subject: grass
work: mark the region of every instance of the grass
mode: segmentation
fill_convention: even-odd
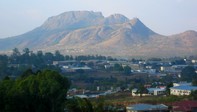
[[[120,92],[122,93],[118,93],[111,95],[103,96],[100,98],[104,99],[105,103],[109,104],[120,105],[124,105],[126,106],[132,104],[142,103],[157,104],[167,104],[167,105],[171,103],[172,102],[183,100],[189,99],[188,98],[188,96],[150,96],[136,97],[132,97],[130,92]],[[93,100],[92,100],[93,102],[95,101]]]

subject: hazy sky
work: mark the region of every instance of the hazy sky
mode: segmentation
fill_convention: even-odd
[[[102,12],[104,16],[108,16],[115,13],[120,13],[131,19],[134,17],[138,17],[143,23],[154,31],[161,34],[165,35],[169,35],[182,32],[188,30],[197,30],[197,0],[0,0],[0,38],[18,35],[24,33],[33,29],[41,25],[48,17],[57,15],[64,12],[69,11],[77,11],[81,10],[94,11],[98,11]]]

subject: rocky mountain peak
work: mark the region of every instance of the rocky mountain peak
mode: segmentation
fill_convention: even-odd
[[[104,19],[104,17],[101,12],[85,11],[68,11],[70,12],[66,12],[59,15],[48,18],[46,22],[42,25],[42,28],[50,30],[57,29],[65,29],[69,28],[74,29],[82,27],[85,27],[93,24],[97,24],[97,20]]]
[[[129,19],[123,15],[119,14],[112,14],[114,15],[110,15],[110,16],[106,18],[104,23],[107,24],[115,24],[127,22],[129,21]]]
[[[132,18],[134,19],[131,19],[129,23],[133,26],[132,27],[133,32],[140,34],[142,36],[148,37],[146,36],[150,35],[157,34],[154,32],[140,21],[140,19],[136,18]]]

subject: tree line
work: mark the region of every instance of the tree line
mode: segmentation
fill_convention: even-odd
[[[56,50],[54,53],[48,52],[43,53],[43,51],[37,51],[37,53],[35,53],[32,51],[31,51],[27,48],[23,49],[23,50],[22,54],[17,48],[14,48],[12,53],[10,57],[9,58],[11,63],[15,63],[19,64],[17,63],[24,64],[38,64],[43,63],[48,64],[52,64],[53,61],[60,61],[71,60],[75,60],[79,61],[84,60],[114,60],[113,58],[109,56],[109,57],[98,55],[90,55],[84,56],[86,55],[75,56],[75,57],[71,55],[65,55],[65,56],[61,54],[59,50]]]
[[[60,71],[60,69],[52,65],[53,61],[58,61],[75,60],[79,61],[84,60],[117,60],[109,56],[108,57],[99,55],[90,55],[84,56],[86,55],[75,56],[75,57],[71,55],[62,55],[57,49],[54,53],[48,52],[44,52],[40,50],[40,51],[35,52],[35,53],[28,48],[25,48],[21,51],[18,50],[20,49],[14,48],[12,51],[11,55],[0,55],[0,78],[4,77],[5,76],[9,76],[14,75],[12,76],[17,76],[22,73],[29,68],[38,70],[47,69],[51,69],[56,71]]]

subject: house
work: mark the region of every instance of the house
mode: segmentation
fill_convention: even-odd
[[[182,95],[190,95],[191,93],[191,91],[197,90],[197,86],[185,85],[182,85],[180,86],[171,87],[170,90],[170,94],[173,95],[181,96]]]
[[[148,88],[149,94],[157,96],[160,95],[165,95],[166,91],[166,89],[164,88]]]
[[[164,95],[166,90],[165,88],[147,88],[148,92],[147,94],[142,94],[142,96],[148,96],[153,95],[157,96],[160,95]],[[133,89],[132,92],[132,96],[140,96],[139,92],[137,95],[136,91],[137,93],[137,89]]]
[[[167,112],[168,110],[168,106],[167,106],[163,104],[154,105],[148,104],[133,104],[135,105],[130,105],[126,107],[126,112]]]
[[[93,70],[93,69],[87,66],[62,66],[61,70],[64,72],[76,72],[78,70],[82,70],[86,72],[89,72]]]
[[[58,66],[71,65],[75,63],[77,63],[77,61],[75,60],[68,60],[66,61],[53,61],[53,65]]]
[[[175,112],[197,112],[197,101],[178,101],[180,102],[175,102],[171,104],[172,108],[172,111]]]

